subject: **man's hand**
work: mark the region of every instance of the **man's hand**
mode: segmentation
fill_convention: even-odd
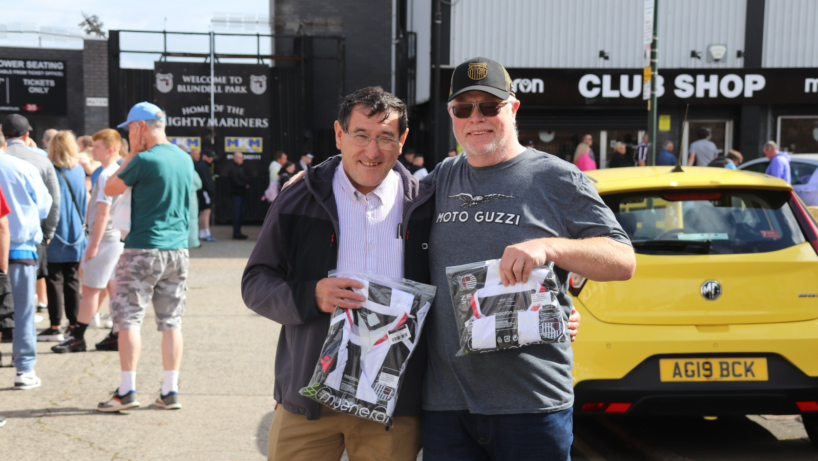
[[[508,246],[504,252],[499,265],[501,281],[505,287],[520,282],[526,283],[533,268],[545,264],[549,256],[546,246],[543,242],[546,239],[539,239]]]
[[[346,288],[354,288],[363,289],[363,284],[356,280],[345,278],[324,278],[317,283],[315,291],[315,298],[316,304],[319,310],[326,313],[333,313],[336,307],[347,308],[360,308],[362,302],[366,301],[365,297]]]
[[[144,128],[143,127],[144,121],[137,121],[129,131],[130,155],[132,156],[144,150],[145,145],[143,135]]]
[[[297,173],[290,178],[282,187],[282,191],[291,185],[297,182],[302,179],[305,175],[305,172],[302,170]]]
[[[578,333],[578,330],[581,319],[581,316],[573,306],[572,309],[571,316],[569,317],[567,325],[571,342],[574,342]]]
[[[98,252],[98,246],[93,244],[89,244],[87,248],[86,248],[84,261],[87,261],[97,256]]]

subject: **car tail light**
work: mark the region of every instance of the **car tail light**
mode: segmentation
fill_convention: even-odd
[[[633,405],[630,403],[617,403],[595,402],[590,402],[582,405],[581,412],[608,413],[625,413]]]
[[[796,403],[798,407],[800,412],[809,412],[818,411],[818,402],[814,401],[800,401]]]
[[[580,292],[584,286],[587,280],[586,278],[578,274],[574,273],[569,273],[569,292],[574,296],[578,296]]]
[[[816,252],[818,255],[818,225],[803,204],[794,191],[790,191],[790,205],[793,210],[796,217],[802,230]]]

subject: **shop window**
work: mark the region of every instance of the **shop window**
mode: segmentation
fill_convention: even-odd
[[[807,116],[803,117],[787,116],[778,117],[778,142],[780,150],[792,153],[818,153],[818,117]]]

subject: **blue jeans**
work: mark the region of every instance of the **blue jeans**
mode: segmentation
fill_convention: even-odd
[[[241,228],[243,212],[244,202],[244,196],[234,195],[232,196],[233,214],[233,237],[241,236]]]
[[[37,266],[12,263],[9,266],[9,277],[11,282],[14,305],[14,318],[15,324],[13,340],[13,363],[18,372],[28,372],[33,371],[36,360],[36,328],[34,318],[36,301],[36,288]]]
[[[508,460],[519,461],[526,460],[561,461],[570,460],[570,450],[573,440],[573,425],[572,408],[552,413],[544,413],[501,415],[490,415],[472,414],[467,411],[424,411],[422,421],[423,455],[424,461],[447,460],[457,461],[490,460]]]

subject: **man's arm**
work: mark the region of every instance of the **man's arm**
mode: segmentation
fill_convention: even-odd
[[[688,165],[688,166],[692,166],[695,164],[696,154],[696,153],[691,151],[689,154]]]
[[[5,216],[0,217],[0,272],[8,273],[10,242],[10,230],[8,217],[4,215]]]
[[[32,169],[30,172],[27,183],[27,188],[29,195],[34,201],[38,208],[38,217],[41,219],[45,219],[51,215],[52,205],[54,200],[42,178],[36,169]],[[59,200],[59,190],[56,198]]]
[[[504,285],[514,284],[521,281],[526,283],[532,269],[552,260],[556,266],[595,281],[618,281],[627,280],[632,277],[636,267],[634,251],[632,247],[607,237],[593,237],[587,239],[541,238],[506,247],[500,263],[501,279]]]
[[[248,308],[261,315],[283,325],[298,325],[307,323],[332,310],[336,304],[345,307],[356,307],[350,300],[363,301],[362,297],[350,291],[340,292],[344,286],[352,286],[344,279],[286,280],[289,264],[285,250],[291,246],[283,239],[279,218],[280,202],[274,202],[265,220],[256,245],[252,252],[242,277],[241,287],[243,299]]]
[[[61,196],[55,168],[50,165],[47,171],[45,185],[52,200],[50,205],[50,209],[44,221],[43,228],[44,239],[49,240],[53,238],[59,219]]]
[[[110,212],[110,204],[103,202],[97,202],[97,215],[92,234],[85,252],[85,256],[84,260],[92,259],[97,256],[98,250],[107,225]]]
[[[127,166],[135,156],[137,152],[131,151],[121,163],[120,167],[107,181],[104,190],[105,195],[111,196],[111,197],[122,194],[128,187],[119,176],[119,175]]]

